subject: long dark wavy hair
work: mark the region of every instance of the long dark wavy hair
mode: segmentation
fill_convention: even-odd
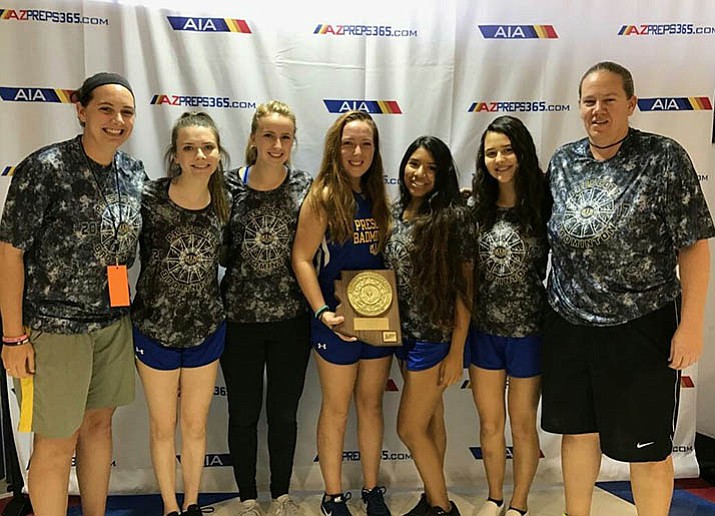
[[[208,128],[215,136],[220,155],[218,168],[212,175],[209,181],[208,187],[211,197],[211,204],[220,222],[224,224],[228,221],[230,208],[229,207],[223,172],[227,166],[230,158],[227,152],[222,146],[218,129],[213,119],[206,112],[184,112],[177,120],[172,128],[170,144],[164,156],[168,177],[173,178],[181,174],[181,170],[176,161],[178,135],[181,129],[195,126]]]
[[[429,152],[436,165],[434,190],[421,202],[416,217],[412,218],[413,230],[413,247],[411,254],[414,274],[412,279],[419,305],[425,312],[431,323],[445,330],[451,330],[454,326],[455,301],[459,296],[467,307],[471,305],[465,279],[462,273],[463,258],[458,234],[463,213],[463,200],[460,194],[457,170],[448,146],[438,138],[431,136],[421,136],[412,142],[405,152],[400,165],[399,181],[400,201],[403,213],[412,199],[404,179],[404,171],[412,155],[417,149],[422,148]]]
[[[500,116],[491,122],[482,135],[476,161],[476,172],[473,178],[472,193],[475,203],[475,213],[481,231],[488,231],[493,225],[496,218],[499,189],[498,181],[489,174],[485,164],[485,153],[484,144],[487,133],[492,132],[503,134],[509,139],[518,161],[518,166],[515,177],[516,205],[513,209],[518,223],[527,235],[542,236],[546,230],[546,225],[550,212],[550,197],[544,173],[540,168],[533,138],[520,119],[510,116]]]
[[[391,219],[388,200],[384,180],[384,170],[380,151],[379,134],[376,124],[369,114],[361,111],[348,111],[342,115],[331,125],[326,134],[324,150],[321,166],[306,199],[314,210],[326,217],[331,240],[342,244],[353,237],[354,229],[353,219],[357,209],[348,174],[343,169],[341,155],[341,142],[343,130],[348,123],[356,121],[367,123],[372,128],[374,151],[373,160],[369,168],[360,179],[363,192],[372,203],[372,214],[378,226],[379,236],[379,249],[383,250],[391,225]]]

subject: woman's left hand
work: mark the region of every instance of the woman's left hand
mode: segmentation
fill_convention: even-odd
[[[344,316],[338,315],[331,311],[324,311],[320,316],[320,321],[333,331],[339,337],[343,340],[349,342],[353,342],[357,340],[357,338],[346,335],[339,332],[334,329],[334,327],[344,322]]]
[[[446,387],[452,385],[461,380],[463,372],[463,361],[462,356],[455,353],[449,353],[440,364],[439,385]]]
[[[702,330],[695,326],[685,324],[681,321],[672,338],[669,358],[668,361],[670,369],[680,370],[684,369],[697,362],[702,353],[703,345]]]

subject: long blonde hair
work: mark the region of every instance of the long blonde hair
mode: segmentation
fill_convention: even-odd
[[[257,148],[251,143],[251,139],[257,132],[259,120],[264,117],[271,114],[276,114],[284,116],[288,118],[292,121],[294,129],[293,135],[295,141],[295,136],[297,132],[297,126],[295,114],[287,104],[277,100],[271,100],[259,105],[253,115],[251,124],[250,137],[247,143],[245,153],[245,160],[246,166],[251,166],[255,164],[257,159]],[[286,160],[286,165],[290,165],[290,160]]]
[[[307,201],[316,213],[321,213],[327,220],[331,241],[344,243],[353,236],[354,228],[354,218],[357,208],[349,178],[342,165],[341,152],[341,144],[343,129],[350,122],[358,121],[367,123],[372,129],[374,149],[373,159],[368,171],[360,178],[363,192],[372,203],[372,214],[378,226],[380,251],[384,247],[391,224],[390,210],[384,183],[384,171],[380,151],[378,130],[370,114],[360,111],[349,111],[340,116],[331,126],[326,133],[324,151],[320,169],[308,195]]]

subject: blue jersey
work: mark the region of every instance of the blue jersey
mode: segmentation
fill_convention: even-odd
[[[382,255],[379,251],[379,230],[376,222],[372,215],[372,209],[371,202],[358,194],[353,194],[358,208],[354,217],[353,236],[344,243],[332,241],[327,233],[321,244],[316,257],[318,280],[325,302],[329,307],[331,311],[335,310],[338,303],[335,297],[334,286],[334,281],[340,277],[340,272],[344,270],[385,269]],[[328,334],[335,335],[321,322],[313,318],[311,332],[314,339],[319,335],[324,336]]]

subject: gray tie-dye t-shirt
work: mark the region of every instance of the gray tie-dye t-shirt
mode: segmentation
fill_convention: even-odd
[[[546,300],[546,294],[543,282],[546,276],[546,268],[548,249],[545,234],[541,237],[526,235],[519,225],[512,209],[498,209],[493,227],[478,232],[477,247],[478,258],[475,279],[475,301],[473,309],[473,319],[478,330],[490,334],[505,337],[523,337],[541,332],[542,315]]]
[[[131,265],[135,256],[137,239],[141,228],[140,205],[141,190],[146,177],[142,163],[121,151],[116,152],[112,165],[103,167],[86,157],[81,142],[81,135],[73,139],[45,147],[31,154],[17,166],[8,193],[0,226],[0,240],[24,251],[25,285],[23,300],[23,323],[37,330],[63,334],[85,333],[106,327],[128,313],[128,307],[111,308],[108,295],[106,266],[117,263]]]
[[[212,205],[200,210],[191,210],[180,207],[170,199],[168,193],[170,178],[164,178],[146,183],[142,199],[143,228],[140,237],[141,272],[137,284],[137,293],[132,306],[132,322],[144,334],[163,345],[178,348],[186,348],[201,344],[224,320],[224,312],[218,285],[218,262],[223,229]]]
[[[432,324],[424,311],[419,305],[414,278],[413,254],[414,250],[413,237],[413,224],[402,219],[403,208],[398,200],[392,206],[393,224],[392,231],[388,239],[383,253],[387,267],[395,270],[398,294],[400,319],[403,337],[407,339],[431,342],[451,342],[451,331],[446,331]],[[460,254],[462,261],[471,261],[470,252],[474,245],[471,239],[474,234],[470,229],[470,224],[466,223],[467,217],[466,208],[459,207],[453,209],[454,220],[451,229],[456,237],[455,246]],[[441,244],[447,245],[448,238],[445,234]]]
[[[227,248],[226,271],[221,286],[227,317],[230,321],[244,323],[256,323],[280,321],[298,317],[306,312],[307,306],[291,267],[291,253],[297,225],[298,213],[312,181],[307,173],[299,170],[289,169],[287,177],[279,187],[269,191],[261,191],[248,187],[243,180],[245,168],[226,172],[226,182],[233,197],[232,209],[226,239]]]
[[[592,157],[587,139],[565,145],[556,151],[549,165],[549,183],[554,200],[552,216],[548,224],[548,237],[552,252],[552,266],[548,284],[548,300],[554,309],[571,323],[598,326],[618,325],[643,316],[661,307],[680,294],[680,284],[675,272],[678,250],[715,235],[715,229],[691,161],[685,150],[673,139],[632,129],[614,158],[599,162]]]

